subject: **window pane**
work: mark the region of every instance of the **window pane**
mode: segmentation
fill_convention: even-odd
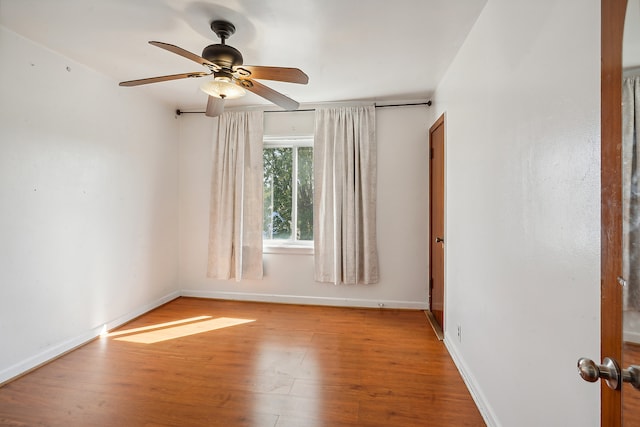
[[[310,241],[313,240],[313,147],[301,147],[297,149],[298,155],[298,177],[297,181],[298,185],[297,192],[297,239]]]
[[[292,147],[274,147],[272,148],[264,148],[263,152],[264,170],[263,184],[264,186],[264,207],[263,236],[267,239],[291,239],[292,191]]]

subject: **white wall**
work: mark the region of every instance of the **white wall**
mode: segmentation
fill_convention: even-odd
[[[491,424],[506,426],[599,426],[599,385],[582,382],[577,374],[576,361],[581,356],[599,359],[600,178],[599,174],[600,2],[596,0],[490,0],[434,96],[434,114],[446,113],[446,343],[475,390]],[[461,342],[456,335],[457,325],[461,325]]]
[[[171,296],[177,288],[177,121],[168,107],[161,107],[99,74],[52,52],[0,27],[0,216],[0,383],[95,335],[102,325],[132,316]]]
[[[316,283],[313,279],[313,255],[264,254],[265,278],[261,281],[227,281],[211,280],[206,277],[209,199],[211,166],[211,147],[218,120],[195,114],[180,116],[180,247],[179,276],[184,295],[189,295],[251,300],[317,304],[377,307],[380,302],[388,307],[426,308],[428,293],[428,261],[427,257],[428,223],[427,211],[428,199],[428,111],[426,107],[376,108],[378,150],[378,232],[380,271],[380,283],[373,285],[339,285]],[[313,113],[278,113],[265,113],[265,134],[308,134],[313,132]]]

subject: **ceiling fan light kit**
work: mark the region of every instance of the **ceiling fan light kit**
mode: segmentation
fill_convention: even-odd
[[[231,82],[231,81],[216,77],[212,80],[207,81],[200,86],[202,91],[211,96],[223,99],[231,99],[238,98],[245,95],[246,91],[241,87]]]
[[[211,22],[211,28],[220,39],[221,43],[209,45],[203,49],[201,57],[177,46],[161,42],[151,41],[149,43],[198,63],[206,68],[208,72],[195,72],[148,78],[121,82],[120,86],[128,87],[165,81],[189,78],[196,78],[213,75],[214,78],[201,85],[201,90],[209,95],[207,106],[206,115],[212,117],[219,116],[223,111],[224,100],[238,98],[246,93],[245,89],[254,93],[287,110],[296,110],[299,106],[298,102],[258,82],[254,79],[268,80],[302,84],[308,84],[308,76],[302,71],[296,68],[253,66],[244,66],[242,54],[235,48],[226,44],[226,39],[236,32],[235,26],[227,21],[218,20]]]

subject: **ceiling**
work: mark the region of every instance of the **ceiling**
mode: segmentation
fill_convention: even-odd
[[[0,25],[107,76],[114,80],[114,90],[140,91],[170,106],[183,109],[204,109],[207,96],[198,89],[204,79],[187,79],[127,88],[116,86],[119,81],[196,71],[206,71],[203,67],[184,58],[148,44],[152,40],[170,43],[200,55],[204,46],[220,42],[210,28],[210,22],[217,19],[228,20],[236,26],[236,32],[226,43],[242,51],[245,64],[301,68],[309,77],[309,85],[261,81],[302,103],[315,103],[370,100],[380,102],[425,100],[432,94],[484,6],[487,0],[218,0],[202,1],[180,0],[0,0]],[[249,92],[245,97],[228,102],[229,106],[263,105],[269,102]]]

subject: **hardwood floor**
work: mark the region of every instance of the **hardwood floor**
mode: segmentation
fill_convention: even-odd
[[[272,427],[353,426],[485,426],[482,418],[442,342],[438,341],[422,311],[357,309],[237,302],[188,298],[179,298],[80,348],[0,388],[0,426],[268,426]]]
[[[640,417],[640,391],[636,389],[629,383],[624,383],[622,387],[623,392],[622,397],[623,425],[632,425],[637,424]],[[640,345],[635,343],[627,342],[623,342],[623,359],[621,362],[621,367],[625,369],[632,365],[636,365],[640,364]]]

